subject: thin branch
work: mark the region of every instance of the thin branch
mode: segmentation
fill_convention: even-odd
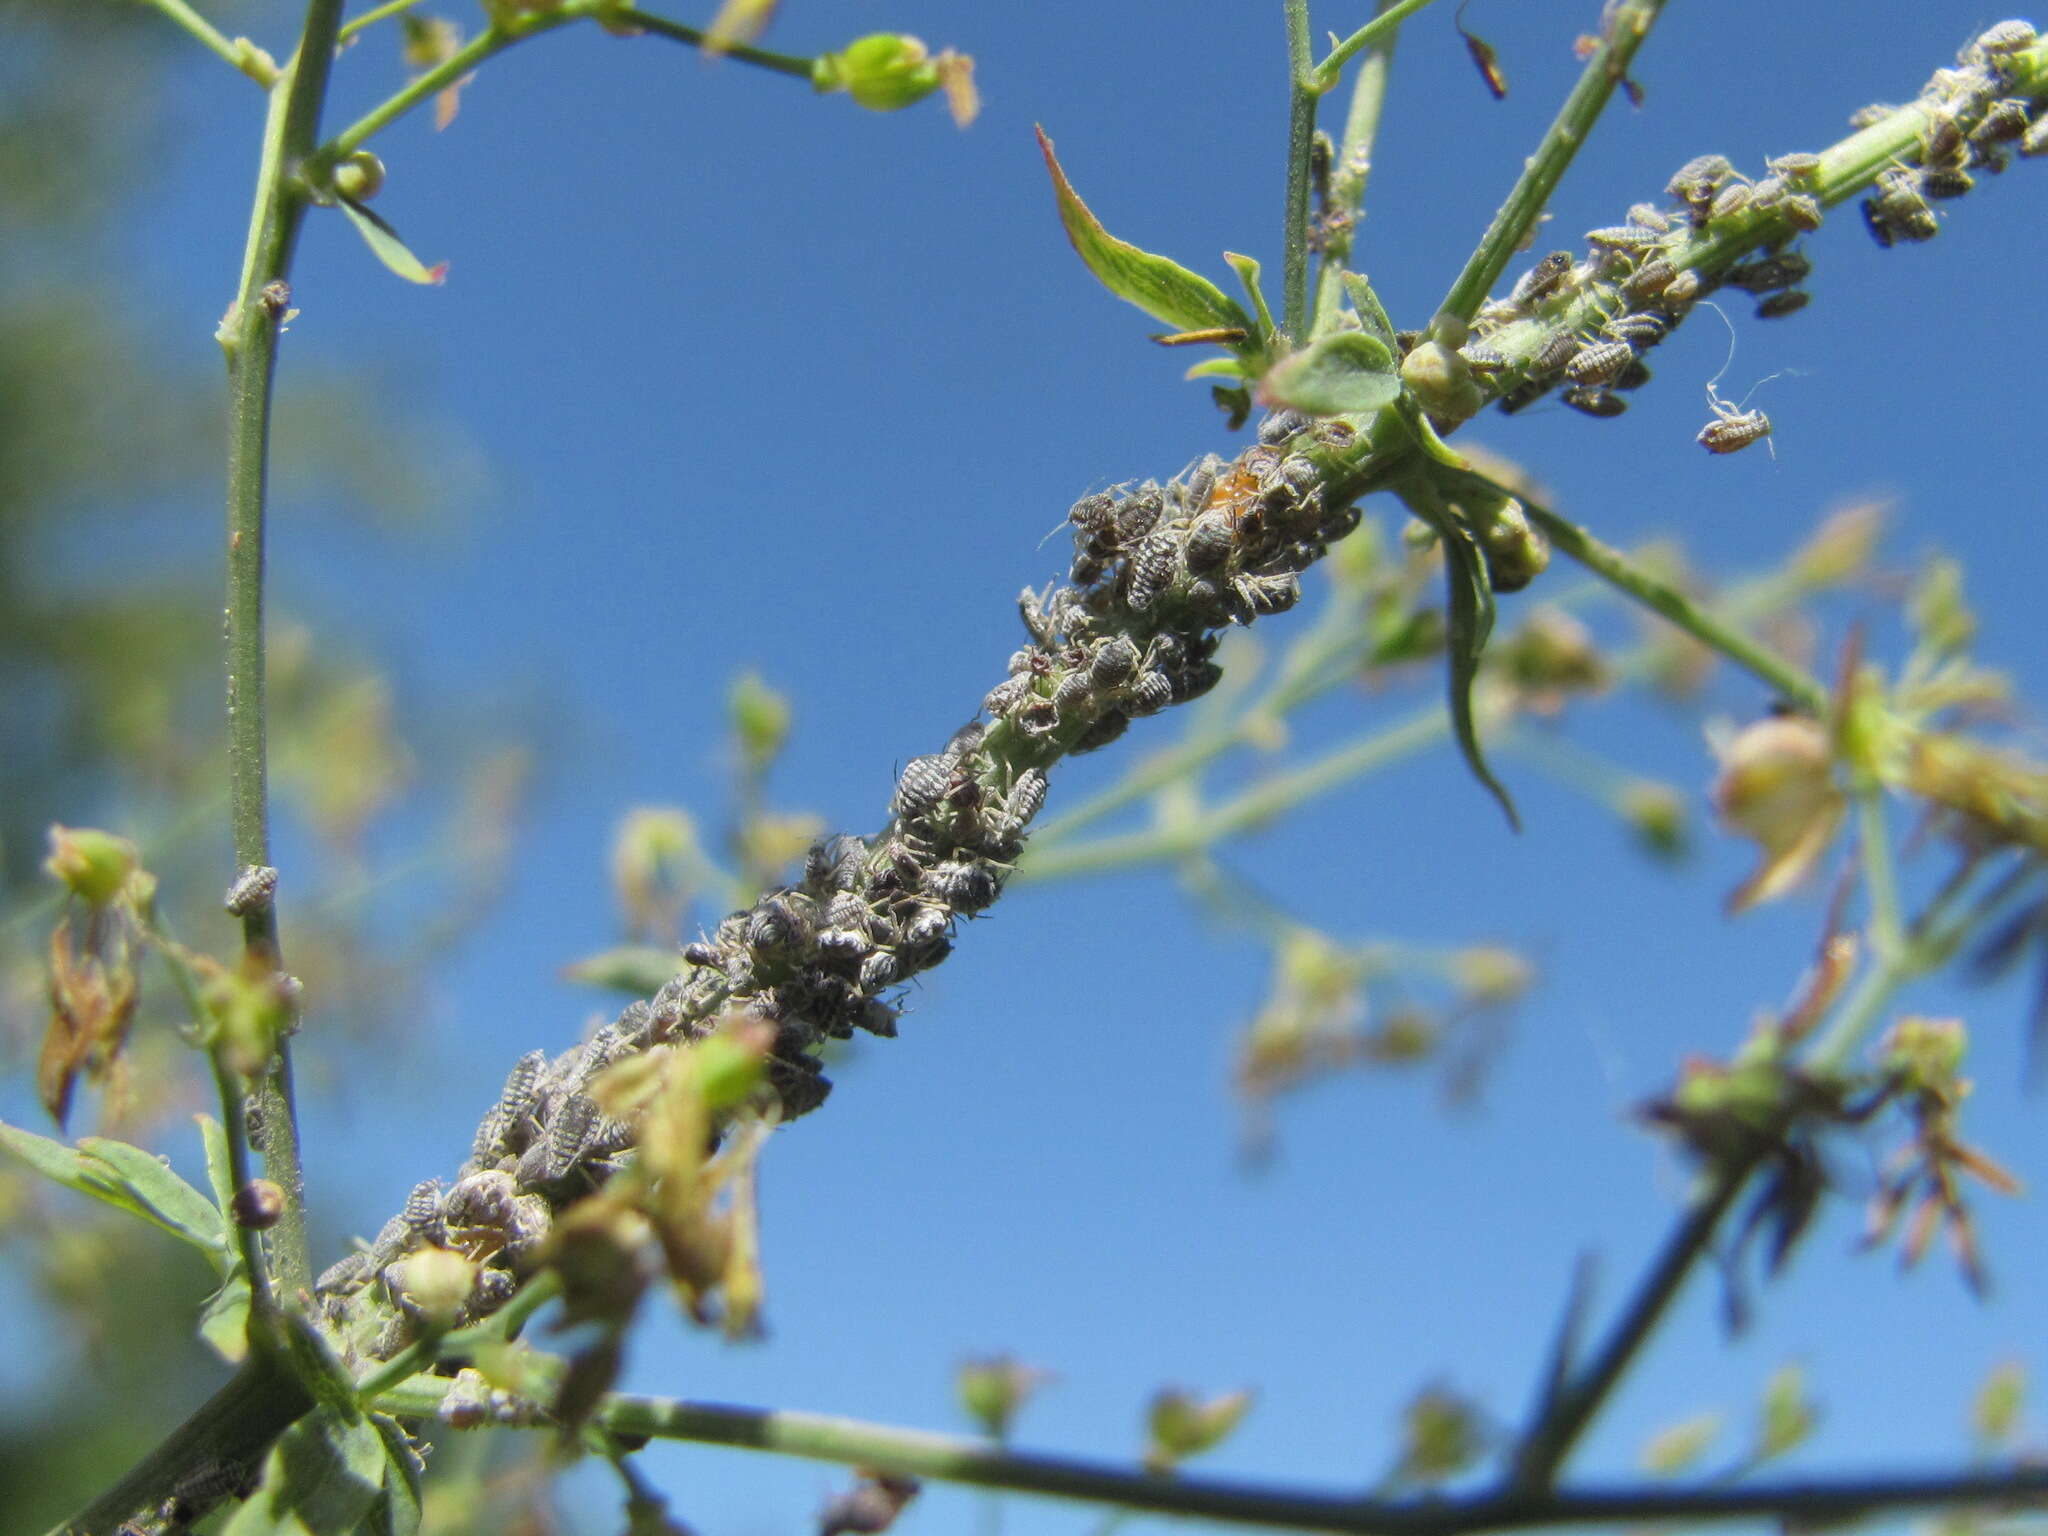
[[[709,46],[709,33],[630,6],[607,7],[606,15],[656,35],[660,35],[719,57],[728,57],[740,62],[809,81],[813,79],[814,59],[778,53],[730,40],[715,47]]]
[[[1881,1511],[2012,1503],[2048,1494],[2048,1468],[2028,1467],[1971,1474],[1818,1479],[1735,1487],[1624,1486],[1385,1500],[1192,1475],[1164,1476],[1105,1462],[1010,1451],[993,1442],[827,1416],[644,1397],[607,1397],[592,1421],[613,1434],[717,1444],[861,1467],[948,1482],[1105,1504],[1132,1511],[1297,1530],[1350,1533],[1354,1536],[1438,1536],[1571,1525],[1730,1520],[1774,1516],[1796,1523],[1822,1524]],[[445,1381],[421,1377],[381,1396],[377,1407],[404,1417],[431,1418],[449,1389]]]
[[[267,89],[273,85],[276,77],[276,65],[247,39],[230,40],[183,0],[138,0],[143,4],[163,15],[194,39],[238,71]]]
[[[1608,14],[1604,34],[1559,113],[1438,310],[1469,322],[1519,249],[1616,88],[1626,77],[1634,57],[1662,8],[1663,0],[1624,0]]]
[[[1528,516],[1558,548],[1631,597],[1777,690],[1788,702],[1817,716],[1826,713],[1828,692],[1817,680],[1741,633],[1676,589],[1645,571],[1585,529],[1524,496],[1520,498]]]
[[[1289,108],[1283,235],[1283,324],[1292,345],[1300,346],[1308,339],[1308,249],[1311,157],[1319,95],[1314,85],[1307,0],[1283,0],[1288,50]]]
[[[269,865],[264,616],[265,527],[271,401],[278,339],[290,297],[288,278],[306,197],[293,172],[315,141],[341,18],[342,0],[309,0],[298,51],[273,91],[238,295],[218,334],[228,359],[230,419],[227,489],[226,675],[230,816],[237,869]],[[287,1299],[311,1287],[288,1033],[277,1040],[272,1067],[254,1092],[260,1114],[253,1130],[269,1176],[283,1191],[284,1207],[270,1239],[277,1286]],[[242,917],[244,952],[266,971],[280,971],[283,964],[274,903],[256,902]]]
[[[394,15],[402,14],[420,4],[422,0],[387,0],[387,2],[351,20],[342,27],[338,36],[338,44],[345,46],[366,29]]]
[[[1397,0],[1393,4],[1385,5],[1376,17],[1334,47],[1332,51],[1314,71],[1314,83],[1319,92],[1326,93],[1335,87],[1346,64],[1360,52],[1391,40],[1400,23],[1429,5],[1435,0]]]
[[[1569,1374],[1516,1445],[1509,1475],[1509,1487],[1522,1493],[1548,1489],[1576,1443],[1643,1347],[1705,1252],[1719,1224],[1745,1186],[1758,1161],[1753,1156],[1719,1165],[1674,1230],[1595,1354],[1584,1367]]]
[[[1354,245],[1379,124],[1383,112],[1400,16],[1429,0],[1380,0],[1378,17],[1365,30],[1375,33],[1355,81],[1342,139],[1333,156],[1311,336],[1322,336],[1334,322],[1344,296],[1342,278]]]

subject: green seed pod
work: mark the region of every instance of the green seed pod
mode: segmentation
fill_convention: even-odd
[[[1420,342],[1403,361],[1401,370],[1404,385],[1441,428],[1458,424],[1474,416],[1484,403],[1484,394],[1472,377],[1468,364],[1454,349],[1436,340]]]
[[[337,165],[333,173],[333,188],[338,195],[353,202],[367,202],[375,198],[386,180],[385,166],[375,154],[367,150],[357,150]]]
[[[857,39],[840,53],[823,55],[813,63],[813,85],[821,94],[844,90],[858,105],[873,111],[895,111],[915,104],[942,87],[942,77],[925,44],[913,36],[881,32]]]

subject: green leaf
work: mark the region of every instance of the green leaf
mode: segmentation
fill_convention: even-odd
[[[144,1216],[206,1251],[223,1275],[232,1267],[232,1248],[224,1212],[151,1153],[129,1144],[106,1138],[80,1138],[78,1150],[108,1167],[109,1173],[141,1206]]]
[[[1449,663],[1448,701],[1456,738],[1470,770],[1498,801],[1515,831],[1522,829],[1512,799],[1488,767],[1479,741],[1471,694],[1495,617],[1494,597],[1484,556],[1473,536],[1433,492],[1408,501],[1409,509],[1439,533],[1444,556],[1447,584],[1447,651]]]
[[[1393,353],[1398,354],[1399,346],[1394,325],[1364,275],[1345,272],[1342,277],[1344,287],[1365,332],[1377,338]]]
[[[1270,345],[1278,329],[1260,284],[1261,264],[1252,257],[1225,251],[1224,258],[1238,276],[1252,304],[1260,326],[1258,339],[1262,347]]]
[[[317,1409],[287,1429],[266,1457],[258,1489],[222,1528],[222,1536],[356,1536],[364,1530],[384,1493],[391,1454],[381,1431],[366,1417],[348,1424],[325,1409]]]
[[[1242,361],[1233,356],[1209,358],[1191,367],[1183,377],[1188,380],[1210,377],[1225,378],[1241,380],[1249,377]]]
[[[1315,415],[1360,414],[1376,412],[1400,397],[1402,382],[1392,353],[1381,341],[1358,330],[1329,335],[1282,361],[1267,373],[1261,385],[1262,397],[1271,404],[1292,406]]]
[[[1645,1445],[1640,1458],[1644,1470],[1654,1476],[1671,1477],[1691,1470],[1711,1447],[1721,1430],[1721,1416],[1713,1412],[1705,1412],[1661,1430]]]
[[[428,267],[415,256],[389,224],[365,205],[339,197],[337,203],[378,260],[395,274],[409,282],[421,285],[439,285],[444,283],[448,267],[445,262]]]
[[[239,1364],[246,1358],[248,1321],[251,1303],[251,1289],[247,1276],[239,1267],[204,1303],[200,1315],[198,1332],[203,1341],[228,1363]]]
[[[1144,251],[1109,234],[1075,192],[1056,159],[1052,143],[1040,127],[1037,137],[1054,183],[1061,219],[1072,245],[1093,274],[1108,290],[1182,332],[1227,328],[1243,330],[1249,338],[1255,331],[1251,318],[1215,284],[1167,258]]]
[[[681,965],[676,951],[668,947],[628,945],[596,952],[566,966],[561,973],[565,980],[637,996],[645,996],[657,991],[675,976]]]
[[[230,1209],[236,1192],[229,1143],[223,1126],[209,1115],[198,1114],[193,1117],[199,1126],[210,1185],[213,1191],[216,1206],[224,1212]]]
[[[422,1521],[421,1477],[425,1466],[420,1453],[398,1422],[386,1415],[372,1414],[369,1421],[383,1441],[387,1453],[383,1496],[373,1510],[368,1527],[373,1536],[416,1536]]]
[[[153,1155],[139,1148],[105,1138],[87,1138],[76,1147],[0,1122],[0,1143],[48,1178],[146,1221],[199,1247],[224,1277],[235,1263],[222,1213]]]

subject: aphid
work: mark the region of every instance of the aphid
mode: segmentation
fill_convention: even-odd
[[[1131,716],[1143,716],[1154,714],[1168,707],[1172,700],[1172,685],[1164,673],[1155,670],[1146,672],[1137,678],[1130,687],[1123,708]]]
[[[1662,256],[1655,256],[1638,268],[1623,282],[1622,291],[1633,302],[1643,302],[1662,293],[1678,274],[1677,268]]]
[[[1291,572],[1240,576],[1233,583],[1234,591],[1252,616],[1268,615],[1286,611],[1299,601],[1300,585],[1297,576]],[[1169,702],[1181,695],[1177,689],[1169,693]],[[1153,673],[1153,677],[1164,677],[1162,673]],[[1173,682],[1168,678],[1170,689]]]
[[[901,974],[900,962],[894,951],[878,949],[866,957],[861,963],[859,974],[859,984],[864,991],[873,994],[894,983]]]
[[[1187,536],[1183,549],[1183,556],[1190,572],[1204,572],[1216,570],[1227,562],[1235,544],[1230,523],[1225,516],[1212,513],[1197,519]],[[1103,653],[1098,651],[1095,665],[1099,667]],[[1131,661],[1135,664],[1135,652]]]
[[[1005,801],[1005,808],[1008,815],[1020,823],[1028,823],[1037,815],[1045,800],[1049,781],[1040,769],[1028,768],[1018,775]]]
[[[1585,238],[1590,245],[1607,250],[1633,251],[1645,250],[1658,244],[1661,234],[1656,230],[1636,225],[1623,225],[1598,228],[1586,232]]]
[[[276,868],[265,865],[249,865],[242,870],[223,897],[223,906],[230,915],[242,917],[267,909],[273,901],[279,878]]]
[[[817,936],[816,947],[821,955],[836,961],[858,962],[874,948],[873,941],[863,928],[839,927],[823,928]]]
[[[942,902],[956,911],[968,914],[977,913],[993,903],[999,893],[999,886],[992,871],[986,865],[961,861],[946,861],[928,870],[921,887],[925,894]]]
[[[1269,414],[1259,422],[1256,435],[1261,444],[1278,445],[1308,427],[1311,419],[1304,413],[1293,409],[1284,409]]]
[[[1733,173],[1732,163],[1725,157],[1717,154],[1706,154],[1689,161],[1675,173],[1666,188],[1667,195],[1689,203],[1700,200],[1702,186],[1709,188],[1703,195],[1710,200],[1712,188],[1716,188]]]
[[[1134,552],[1129,562],[1129,583],[1126,600],[1132,608],[1139,611],[1149,609],[1176,574],[1178,562],[1178,542],[1170,535],[1156,534],[1148,537]]]
[[[1762,298],[1756,306],[1755,314],[1758,319],[1768,319],[1784,317],[1803,309],[1810,301],[1811,294],[1795,288],[1772,293]]]
[[[952,761],[941,753],[914,757],[904,767],[891,802],[891,812],[900,818],[919,816],[929,811],[945,792],[951,782]]]
[[[1707,218],[1720,219],[1730,217],[1748,207],[1753,195],[1752,188],[1746,183],[1737,182],[1726,186],[1716,193],[1708,207]]]
[[[1791,182],[1801,181],[1815,175],[1822,165],[1822,156],[1807,152],[1794,152],[1767,159],[1765,163],[1768,171]]]
[[[2016,98],[2004,98],[1993,104],[1969,135],[1973,148],[2008,142],[2023,137],[2030,123],[2030,110],[2027,102]]]
[[[1651,370],[1641,358],[1637,357],[1609,384],[1609,388],[1618,391],[1630,391],[1641,388],[1651,382],[1652,378]]]
[[[1717,388],[1719,380],[1733,360],[1735,343],[1734,329],[1724,313],[1721,317],[1730,330],[1730,346],[1728,356],[1721,369],[1704,387],[1714,418],[1697,435],[1696,440],[1711,453],[1718,455],[1733,453],[1772,434],[1772,422],[1762,410],[1743,411],[1748,399],[1736,404],[1727,403],[1719,394]]]
[[[1769,175],[1753,184],[1751,190],[1750,207],[1764,209],[1776,206],[1787,195],[1789,188],[1783,179],[1775,175]]]
[[[583,1093],[572,1093],[550,1121],[547,1141],[546,1176],[550,1181],[563,1177],[574,1168],[596,1124],[598,1112],[595,1102]]]
[[[1999,22],[1978,36],[1974,47],[1986,55],[1995,57],[2021,51],[2033,46],[2039,35],[2035,27],[2025,20],[2014,19]]]
[[[1000,719],[1030,692],[1030,681],[1028,677],[1012,676],[990,690],[982,700],[982,709],[993,719]]]
[[[1871,127],[1891,116],[1898,109],[1895,105],[1882,103],[1873,103],[1857,110],[1849,116],[1848,123],[1852,129],[1861,130]]]
[[[1553,373],[1563,369],[1580,349],[1582,344],[1576,336],[1568,332],[1560,331],[1551,337],[1538,352],[1530,364],[1529,373],[1532,378]]]
[[[913,951],[926,951],[947,939],[950,930],[951,914],[943,908],[921,904],[903,928],[903,946]]]
[[[1128,729],[1129,717],[1123,710],[1108,710],[1098,717],[1077,739],[1070,750],[1074,754],[1090,752],[1115,742]]]
[[[1101,490],[1084,497],[1071,506],[1068,516],[1069,520],[1078,527],[1085,530],[1093,530],[1108,524],[1117,507],[1113,493]]]
[[[779,895],[768,898],[759,904],[748,917],[746,935],[748,946],[766,950],[801,947],[811,939],[813,928],[808,912],[786,896]]]
[[[1025,705],[1015,717],[1019,727],[1027,736],[1036,737],[1047,735],[1056,727],[1059,721],[1058,712],[1049,699],[1034,699]]]
[[[2044,115],[2041,119],[2031,124],[2021,138],[2018,152],[2024,157],[2030,158],[2048,154],[2048,115]]]
[[[1529,380],[1504,394],[1497,403],[1502,414],[1515,414],[1532,404],[1548,392],[1552,384],[1543,380]]]
[[[1661,315],[1648,312],[1635,312],[1613,318],[1603,324],[1601,333],[1612,338],[1629,343],[1638,348],[1653,346],[1663,339],[1669,328],[1669,321]]]
[[[1529,269],[1516,283],[1510,294],[1509,302],[1520,308],[1527,308],[1558,289],[1573,266],[1573,258],[1570,252],[1558,251],[1548,255]]]
[[[1974,187],[1974,179],[1968,171],[1957,167],[1927,167],[1920,173],[1919,190],[1924,197],[1931,200],[1944,200],[1962,196]]]
[[[509,1072],[496,1107],[511,1122],[529,1116],[538,1101],[541,1081],[547,1065],[547,1058],[544,1052],[536,1050],[523,1055]]]
[[[1596,418],[1611,418],[1623,414],[1627,408],[1627,401],[1603,388],[1595,387],[1573,387],[1564,391],[1561,397],[1564,404]]]
[[[1136,672],[1139,661],[1137,649],[1131,640],[1123,635],[1113,635],[1095,651],[1089,663],[1090,677],[1099,688],[1112,689],[1120,686]]]
[[[1687,269],[1679,272],[1664,289],[1661,296],[1665,307],[1681,311],[1698,297],[1702,280],[1697,270]]]
[[[1216,473],[1220,463],[1211,455],[1205,457],[1183,485],[1183,502],[1188,508],[1198,511],[1209,504],[1216,484]]]
[[[1811,195],[1802,193],[1788,196],[1781,205],[1781,213],[1788,225],[1802,233],[1810,233],[1819,229],[1823,222],[1824,214],[1820,202]]]
[[[1076,671],[1065,676],[1052,695],[1052,702],[1063,714],[1085,709],[1093,697],[1093,686],[1088,674]]]
[[[1666,214],[1655,205],[1648,203],[1639,203],[1631,206],[1628,212],[1629,221],[1661,234],[1669,231],[1672,225]]]
[[[409,1195],[402,1213],[402,1218],[411,1230],[424,1236],[431,1242],[439,1242],[432,1234],[441,1226],[441,1186],[439,1180],[426,1180],[415,1185]]]
[[[1730,285],[1751,293],[1763,293],[1792,286],[1806,278],[1812,270],[1810,260],[1798,251],[1788,251],[1733,265],[1723,279]]]
[[[467,1238],[501,1226],[509,1219],[517,1187],[511,1175],[491,1168],[467,1175],[457,1181],[444,1202],[443,1215],[453,1242],[461,1246]]]
[[[1634,357],[1634,350],[1627,341],[1615,340],[1596,344],[1579,351],[1566,366],[1565,373],[1573,384],[1581,387],[1603,385],[1619,374]]]
[[[367,1255],[359,1250],[351,1253],[321,1272],[315,1283],[316,1292],[323,1293],[352,1289],[364,1278],[367,1268]]]
[[[1140,489],[1118,505],[1115,522],[1118,537],[1128,544],[1149,533],[1163,513],[1165,502],[1163,492],[1155,482],[1147,481]]]

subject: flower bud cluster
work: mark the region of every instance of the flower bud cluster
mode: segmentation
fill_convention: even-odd
[[[1782,318],[1806,306],[1810,261],[1793,243],[1822,226],[1829,183],[1852,171],[1854,155],[1791,153],[1767,161],[1765,175],[1752,181],[1721,155],[1698,156],[1673,174],[1662,201],[1636,204],[1624,224],[1587,231],[1585,256],[1553,251],[1523,274],[1506,297],[1489,301],[1475,317],[1458,355],[1506,413],[1520,410],[1558,389],[1565,404],[1597,418],[1612,418],[1627,409],[1624,394],[1651,379],[1644,358],[1708,294],[1727,287],[1752,295],[1758,319]],[[2007,20],[1988,29],[1962,50],[1957,68],[1937,70],[1912,106],[1867,108],[1851,122],[1870,129],[1910,111],[1919,119],[1918,141],[1879,175],[1862,211],[1880,245],[1930,239],[1939,229],[1933,205],[1969,191],[1977,174],[2002,172],[2011,157],[2048,154],[2048,123],[2038,98],[2024,94],[2020,59],[2039,39],[2030,23]]]

